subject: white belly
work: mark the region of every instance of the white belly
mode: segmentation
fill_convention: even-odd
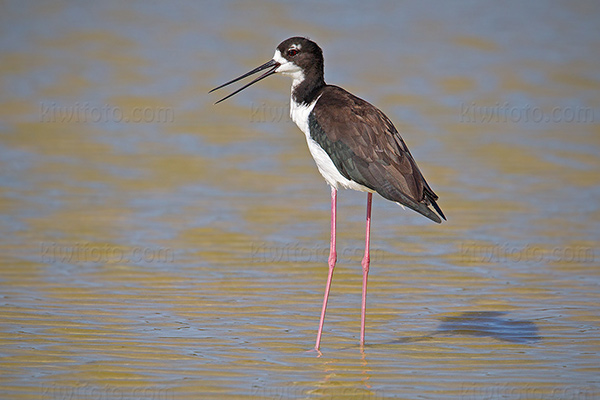
[[[299,105],[291,97],[290,108],[290,117],[305,135],[309,150],[316,164],[319,171],[329,185],[337,189],[340,187],[366,192],[374,192],[371,189],[347,179],[341,175],[330,158],[325,151],[321,148],[319,144],[310,137],[309,124],[308,122],[309,116],[319,99],[319,97],[308,105]]]

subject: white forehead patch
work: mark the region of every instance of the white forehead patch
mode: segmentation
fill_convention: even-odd
[[[272,59],[281,64],[284,64],[288,62],[281,54],[282,53],[278,50],[280,49],[276,49],[275,53]]]

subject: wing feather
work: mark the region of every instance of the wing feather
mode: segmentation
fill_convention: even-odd
[[[441,220],[427,205],[433,205],[435,210],[445,219],[444,215],[436,204],[437,196],[431,189],[425,180],[404,141],[390,120],[384,113],[369,103],[336,86],[326,86],[311,116],[313,126],[311,136],[327,153],[343,176],[375,191],[385,198],[402,204],[439,223]]]

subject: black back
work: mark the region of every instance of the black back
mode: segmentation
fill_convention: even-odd
[[[441,217],[446,218],[436,202],[438,197],[428,185],[405,143],[393,124],[385,114],[369,103],[336,86],[326,85],[320,89],[320,97],[309,117],[309,125],[312,139],[316,141],[329,156],[340,173],[346,178],[377,192],[384,198],[404,205],[438,223],[442,220],[427,206],[431,204]]]

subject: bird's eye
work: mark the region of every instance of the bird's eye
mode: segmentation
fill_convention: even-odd
[[[298,50],[294,49],[289,49],[287,53],[289,57],[290,56],[292,57],[298,54]]]

